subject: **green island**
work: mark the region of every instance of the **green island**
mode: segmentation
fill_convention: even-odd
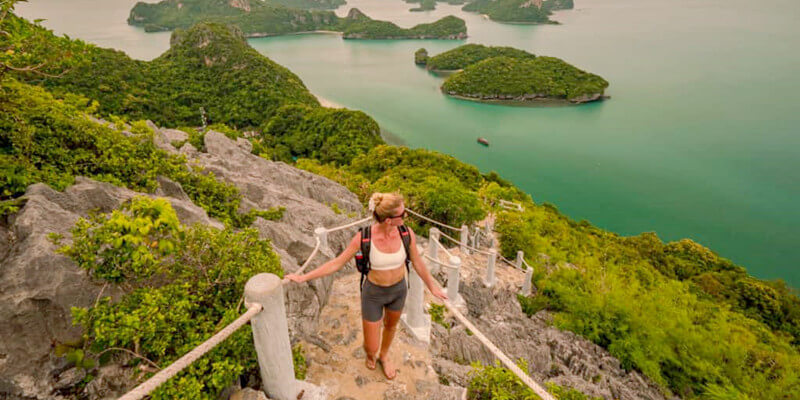
[[[129,25],[142,26],[147,32],[166,31],[190,27],[201,22],[236,25],[246,37],[259,37],[312,32],[340,32],[345,39],[466,39],[466,25],[463,20],[452,16],[448,16],[429,24],[420,24],[408,29],[401,28],[391,22],[373,20],[353,7],[345,18],[341,18],[331,11],[319,10],[321,8],[336,8],[321,5],[340,4],[336,2],[322,2],[318,4],[314,0],[270,2],[240,0],[232,2],[221,0],[192,0],[187,1],[165,0],[154,4],[139,2],[134,6],[128,19]]]
[[[434,0],[421,0],[416,2],[420,4],[418,5],[420,6],[409,9],[409,11],[416,12],[427,11],[434,10],[436,1]]]
[[[347,25],[343,32],[343,38],[348,39],[442,39],[461,40],[467,38],[466,29],[466,24],[462,19],[452,16],[446,16],[432,23],[419,24],[411,28],[407,29],[402,28],[391,22],[385,21],[379,21],[368,19],[362,19]]]
[[[528,52],[510,47],[496,46],[486,46],[478,44],[466,44],[431,57],[427,58],[426,62],[418,62],[416,64],[425,65],[427,70],[446,72],[461,70],[471,65],[489,58],[503,56],[521,59],[532,59],[536,56]]]
[[[557,22],[550,20],[550,16],[554,10],[570,9],[574,7],[572,0],[476,0],[466,4],[461,10],[471,12],[475,12],[486,15],[492,20],[500,22],[530,24],[557,24]]]
[[[608,82],[598,76],[581,70],[557,58],[534,55],[525,51],[509,47],[498,47],[475,44],[467,44],[434,56],[429,57],[424,49],[419,49],[415,54],[415,63],[433,72],[456,72],[447,77],[441,87],[442,91],[448,95],[471,100],[490,102],[517,103],[528,103],[544,101],[565,101],[571,103],[584,103],[606,98],[604,91],[608,86]]]
[[[55,35],[40,26],[3,12],[0,20],[0,68],[0,208],[3,220],[23,207],[26,186],[40,182],[62,191],[80,175],[152,194],[159,174],[179,181],[191,199],[227,224],[223,229],[181,226],[169,202],[141,196],[112,212],[77,221],[70,241],[57,250],[100,282],[129,288],[114,300],[103,296],[93,306],[73,309],[73,319],[85,338],[81,343],[55,346],[52,357],[64,358],[64,364],[87,371],[86,380],[91,381],[99,366],[111,361],[109,348],[120,348],[163,366],[172,362],[241,314],[237,307],[246,278],[261,271],[284,275],[278,256],[239,212],[240,193],[234,186],[184,164],[185,159],[156,148],[145,118],[188,131],[194,144],[207,130],[197,109],[202,106],[224,134],[253,143],[253,152],[268,159],[281,160],[344,185],[364,202],[373,191],[401,191],[409,208],[456,227],[481,220],[490,212],[497,216],[501,255],[510,258],[521,248],[535,271],[532,279],[537,294],[517,298],[520,309],[529,315],[547,312],[556,328],[570,331],[608,350],[626,370],[641,371],[667,395],[699,400],[800,399],[800,296],[782,281],[757,280],[741,266],[688,239],[664,243],[654,232],[624,237],[563,215],[553,204],[540,203],[501,177],[437,152],[382,144],[376,122],[362,112],[322,109],[302,83],[292,73],[249,49],[239,28],[206,23],[173,34],[172,49],[151,63],[131,60],[121,53]],[[184,398],[213,399],[233,381],[257,369],[251,331],[242,328],[202,360],[151,393],[153,399]],[[556,73],[586,80],[545,87],[570,97],[573,86],[586,91],[605,86],[600,78],[588,79],[557,59],[538,57],[530,59],[493,57],[465,67],[463,74],[476,67],[489,76],[501,65],[536,73]],[[476,365],[467,389],[469,399],[536,399],[535,395],[503,367]],[[587,399],[575,390],[547,385],[559,399]],[[499,206],[499,200],[519,202],[525,211],[508,211]],[[281,95],[262,99],[252,92],[277,90]],[[280,211],[260,210],[269,219],[281,219]],[[428,226],[416,220],[410,224],[421,235]],[[172,67],[177,71],[170,79],[157,77]],[[98,116],[116,122],[113,127],[97,121]],[[140,380],[154,373],[141,367]],[[141,359],[127,361],[139,371]]]

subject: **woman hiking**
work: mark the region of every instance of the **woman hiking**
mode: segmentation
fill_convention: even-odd
[[[370,267],[362,288],[361,297],[362,323],[366,356],[366,367],[373,370],[379,362],[387,379],[395,379],[397,371],[389,357],[389,351],[404,305],[408,287],[406,281],[406,264],[409,258],[415,270],[432,294],[441,299],[448,299],[435,283],[417,249],[415,236],[411,230],[403,226],[403,218],[407,216],[402,195],[395,193],[375,193],[371,196],[369,207],[375,221],[371,226],[363,228],[354,235],[346,249],[341,254],[312,271],[302,275],[288,274],[285,278],[300,283],[326,276],[339,270],[362,249],[362,235],[370,243],[368,258]],[[406,234],[411,237],[407,251],[402,237]],[[384,328],[381,335],[381,324]]]

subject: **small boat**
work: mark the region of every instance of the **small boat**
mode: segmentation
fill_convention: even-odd
[[[485,146],[489,146],[489,142],[486,138],[480,137],[477,140],[477,142]]]

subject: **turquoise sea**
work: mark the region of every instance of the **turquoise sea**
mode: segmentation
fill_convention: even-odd
[[[399,0],[350,0],[336,12],[343,15],[354,6],[374,18],[389,20],[406,27],[452,14],[467,20],[469,39],[463,41],[347,41],[330,34],[297,35],[250,40],[251,46],[298,74],[313,93],[341,106],[366,111],[396,140],[412,147],[422,147],[448,153],[485,171],[495,170],[530,193],[535,201],[552,203],[569,216],[624,235],[654,230],[664,241],[689,237],[742,265],[757,277],[784,279],[797,288],[800,284],[800,93],[800,24],[796,23],[800,5],[796,1],[686,0],[678,3],[650,0],[575,0],[576,9],[556,13],[560,25],[503,25],[439,2],[435,11],[416,13],[407,10],[414,6]],[[540,107],[511,107],[448,99],[437,89],[443,80],[413,65],[413,52],[423,46],[433,55],[464,43],[514,46],[542,55],[556,56],[609,80],[609,101],[578,106]],[[120,49],[139,59],[152,59],[168,48],[169,33],[148,34],[124,22],[135,0],[32,0],[17,7],[23,17],[48,19],[43,23],[56,31],[103,46]],[[492,142],[488,149],[475,143],[479,135]]]

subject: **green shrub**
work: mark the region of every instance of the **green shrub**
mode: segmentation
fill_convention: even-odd
[[[275,116],[262,127],[263,135],[263,145],[273,148],[273,159],[290,162],[297,158],[312,158],[324,163],[331,163],[339,165],[348,164],[354,158],[383,143],[378,125],[374,120],[362,112],[343,109],[313,108],[301,105],[291,105],[279,108]],[[277,146],[287,150],[277,150]]]
[[[540,398],[514,374],[510,371],[501,367],[499,362],[496,361],[494,366],[489,365],[484,366],[476,362],[472,364],[473,369],[470,371],[467,397],[472,400],[494,400],[498,399],[519,400],[539,400]],[[527,363],[524,359],[519,359],[518,366],[527,373],[528,370]]]
[[[431,321],[436,323],[444,327],[449,330],[451,326],[448,322],[445,321],[444,316],[445,306],[440,304],[435,304],[431,303],[428,311],[431,317]]]
[[[307,371],[307,363],[304,351],[302,344],[299,343],[292,347],[293,362],[295,378],[299,380],[305,380]]]
[[[134,288],[114,304],[109,297],[99,299],[96,305],[86,308],[73,308],[73,321],[85,330],[83,350],[94,358],[114,348],[124,348],[139,356],[130,362],[135,364],[147,360],[163,367],[173,362],[239,316],[241,312],[237,306],[242,296],[245,283],[254,274],[266,272],[283,275],[279,262],[268,241],[260,240],[255,230],[247,229],[237,232],[198,225],[188,228],[177,226],[174,211],[163,199],[135,198],[121,210],[79,222],[73,232],[74,245],[64,247],[62,251],[97,278]],[[257,374],[257,363],[250,329],[240,329],[213,350],[157,389],[151,396],[156,399],[181,398],[215,399],[218,393],[243,374]],[[162,247],[161,243],[171,243],[170,247]]]

